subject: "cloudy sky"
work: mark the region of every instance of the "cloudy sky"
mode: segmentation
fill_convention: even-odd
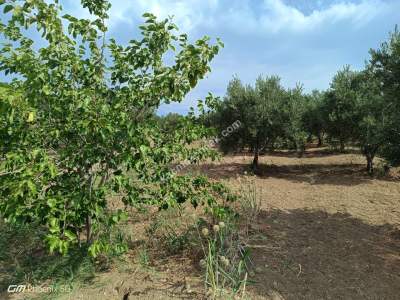
[[[199,99],[205,97],[209,91],[218,96],[224,95],[228,81],[236,74],[246,83],[252,83],[259,74],[278,74],[286,87],[293,86],[298,82],[302,83],[306,91],[314,89],[326,89],[334,73],[344,65],[348,64],[357,69],[363,67],[370,48],[377,48],[388,36],[388,32],[393,30],[396,23],[400,23],[400,0],[243,0],[111,0],[112,6],[109,24],[111,31],[109,35],[123,43],[132,38],[138,38],[137,26],[143,21],[141,15],[145,12],[151,12],[160,17],[174,16],[174,20],[182,32],[187,32],[192,40],[207,34],[212,37],[220,37],[226,45],[212,63],[212,71],[187,97],[183,103],[164,106],[160,109],[161,114],[172,111],[184,113]],[[62,0],[63,7],[73,14],[83,17],[87,14],[80,6],[78,0]]]

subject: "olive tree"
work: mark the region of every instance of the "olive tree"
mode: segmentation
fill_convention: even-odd
[[[332,81],[331,86],[325,95],[325,106],[324,113],[325,111],[326,128],[329,139],[333,142],[338,141],[340,146],[340,150],[344,152],[346,143],[352,141],[356,131],[359,118],[357,106],[356,86],[357,82],[355,79],[357,75],[357,72],[350,70],[350,66],[346,66],[335,75]]]
[[[250,149],[254,155],[252,165],[253,169],[257,171],[260,151],[273,145],[277,138],[284,135],[285,130],[283,125],[285,118],[282,108],[282,104],[286,96],[286,92],[280,83],[280,79],[277,76],[265,77],[260,76],[256,81],[255,87],[243,85],[239,79],[235,78],[229,83],[226,95],[222,101],[216,105],[214,118],[213,122],[218,131],[223,130],[235,122],[239,121],[241,125],[235,132],[220,141],[220,145],[224,151]]]
[[[250,86],[246,86],[237,78],[233,78],[228,84],[226,95],[222,100],[216,101],[205,122],[208,126],[215,128],[215,134],[220,133],[234,123],[238,121],[242,123],[245,122],[245,126],[240,126],[240,128],[231,134],[223,138],[218,140],[218,146],[225,154],[234,151],[241,151],[248,146],[250,137],[247,125],[249,123],[250,113],[249,107],[253,104],[252,100],[253,91]]]
[[[302,126],[304,130],[308,133],[310,137],[315,136],[318,140],[318,147],[322,146],[324,142],[324,138],[326,130],[326,123],[324,109],[324,104],[325,96],[323,92],[317,90],[313,90],[310,94],[306,95],[306,107],[304,113],[302,117]]]
[[[177,113],[168,113],[167,115],[163,116],[157,116],[156,114],[155,119],[157,120],[159,127],[160,125],[161,130],[167,134],[172,132],[176,130],[180,127],[180,124],[185,124],[184,120],[185,120],[184,116],[181,115]]]
[[[373,50],[370,51],[371,57],[369,62],[371,71],[373,75],[376,79],[379,85],[380,92],[384,102],[382,114],[384,114],[384,143],[380,152],[381,156],[393,165],[400,165],[400,77],[400,33],[397,26],[394,31],[390,36],[389,41],[383,43],[379,49]]]
[[[186,147],[189,143],[202,138],[208,133],[207,129],[193,124],[195,117],[192,112],[184,118],[185,125],[166,137],[158,128],[152,114],[162,103],[179,102],[210,70],[209,64],[219,50],[223,43],[211,44],[208,36],[191,43],[186,34],[177,34],[177,28],[170,19],[158,20],[151,14],[144,14],[145,22],[140,28],[142,37],[123,46],[106,37],[109,2],[105,0],[81,0],[82,5],[93,15],[90,19],[82,19],[63,13],[59,0],[43,0],[10,1],[0,0],[0,6],[3,12],[0,25],[1,42],[0,55],[0,69],[12,80],[11,89],[20,91],[16,97],[1,99],[0,112],[2,160],[0,164],[0,215],[9,222],[38,222],[47,229],[47,241],[51,251],[67,252],[69,248],[79,242],[81,234],[85,234],[89,252],[94,255],[111,247],[106,237],[101,236],[102,231],[125,217],[124,210],[112,211],[108,204],[109,196],[117,196],[123,205],[155,204],[163,208],[189,201],[195,206],[202,203],[213,204],[217,195],[225,195],[225,190],[218,184],[212,184],[202,177],[179,176],[169,167],[173,162],[187,160],[192,163],[216,154],[211,149]],[[174,56],[174,62],[168,66],[163,59],[167,53]],[[42,40],[29,38],[36,29]]]
[[[359,73],[356,80],[358,81],[356,90],[357,96],[357,103],[359,115],[359,122],[357,126],[356,134],[355,138],[360,147],[362,154],[366,157],[367,163],[367,172],[372,175],[373,171],[373,163],[374,159],[381,149],[385,142],[385,124],[387,120],[387,112],[385,106],[384,98],[382,97],[379,82],[367,68],[365,71]]]
[[[307,140],[307,133],[303,125],[304,114],[305,115],[307,111],[307,99],[304,95],[302,86],[298,85],[298,86],[292,89],[287,90],[287,102],[282,104],[282,110],[286,113],[285,124],[284,123],[285,138],[293,144],[299,157],[301,157],[304,153]]]

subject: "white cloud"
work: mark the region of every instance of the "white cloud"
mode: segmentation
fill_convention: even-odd
[[[302,31],[312,29],[325,24],[334,24],[341,21],[350,21],[354,26],[359,27],[367,23],[374,18],[388,9],[388,5],[381,1],[375,0],[366,0],[356,4],[357,3],[343,2],[334,4],[324,9],[314,10],[311,14],[306,15],[299,10],[291,6],[285,4],[280,0],[264,0],[265,13],[262,15],[261,22],[263,29],[275,32],[282,30]]]
[[[342,21],[349,21],[354,27],[361,27],[379,15],[384,13],[390,9],[390,5],[382,0],[366,0],[356,3],[345,1],[332,4],[324,8],[316,2],[314,11],[307,15],[295,7],[285,4],[283,0],[266,0],[262,1],[248,0],[129,0],[111,0],[112,6],[110,13],[109,25],[113,26],[122,21],[128,23],[135,24],[144,12],[150,12],[161,18],[165,18],[169,16],[174,16],[174,21],[183,32],[190,32],[201,26],[218,28],[222,26],[239,33],[276,33],[283,31],[303,32],[327,24],[335,24]],[[88,13],[81,9],[78,0],[65,0],[76,7],[75,14],[87,17]],[[261,8],[258,12],[255,4],[261,4]]]
[[[299,81],[304,82],[306,90],[317,88],[323,89],[327,88],[333,73],[346,63],[356,67],[362,67],[364,60],[368,55],[368,48],[376,47],[387,38],[387,34],[399,20],[400,0],[291,0],[296,6],[288,4],[289,0],[110,0],[112,4],[109,24],[113,36],[123,43],[136,34],[137,26],[142,22],[141,15],[145,12],[151,12],[161,18],[173,15],[174,19],[181,31],[188,33],[192,39],[204,34],[214,37],[221,37],[226,46],[214,60],[212,66],[212,71],[186,99],[183,103],[162,107],[163,111],[187,111],[189,106],[194,104],[194,100],[205,97],[209,91],[222,97],[228,82],[235,73],[246,82],[253,83],[259,73],[281,75],[285,86],[292,86]],[[72,15],[87,16],[87,12],[80,7],[79,0],[61,0],[68,5],[68,10]],[[306,3],[306,7],[302,7],[301,3]]]
[[[118,0],[111,0],[112,8],[110,13],[111,21],[111,25],[116,23],[118,21],[122,21],[130,23],[136,22],[138,17],[139,17],[145,12],[150,12],[160,18],[166,18],[170,16],[174,16],[174,22],[184,31],[190,31],[196,28],[197,26],[206,22],[210,24],[214,24],[214,13],[218,5],[218,0],[190,0],[186,1],[182,0],[138,0],[134,1]]]

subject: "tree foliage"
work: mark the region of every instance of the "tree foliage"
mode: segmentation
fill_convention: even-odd
[[[301,157],[304,153],[307,140],[307,133],[303,125],[304,117],[307,110],[307,98],[304,96],[302,87],[298,85],[295,89],[289,89],[287,92],[287,98],[288,102],[282,106],[282,110],[287,113],[286,119],[286,124],[284,124],[285,136],[287,140],[291,142],[293,148],[295,148],[297,153]]]
[[[383,43],[379,49],[370,51],[371,58],[370,59],[369,65],[372,75],[377,82],[383,101],[383,107],[381,107],[381,112],[384,117],[383,121],[385,141],[381,151],[381,155],[388,160],[392,165],[400,165],[400,77],[400,33],[397,26],[394,31],[390,36],[389,41]]]
[[[324,138],[326,133],[326,128],[327,124],[325,117],[327,115],[325,111],[325,93],[318,90],[314,90],[308,95],[306,95],[306,99],[305,103],[306,107],[304,112],[302,116],[302,126],[304,130],[309,136],[308,138],[312,140],[312,137],[315,136],[318,140],[318,147],[322,146],[324,142]]]
[[[377,154],[381,151],[386,139],[385,124],[387,116],[384,99],[381,94],[379,81],[367,70],[365,70],[358,75],[358,82],[356,91],[357,95],[358,115],[358,124],[354,139],[357,141],[363,154],[366,158],[367,162],[367,170],[371,175],[373,172],[373,161]]]
[[[177,113],[168,113],[167,115],[163,116],[155,116],[156,119],[160,127],[165,133],[169,133],[174,131],[181,126],[181,125],[185,118],[181,115]]]
[[[220,146],[224,152],[242,150],[247,148],[254,153],[253,165],[254,170],[258,168],[258,158],[261,151],[274,148],[278,139],[283,139],[294,145],[300,153],[304,150],[306,132],[301,128],[303,109],[304,111],[304,97],[301,86],[291,90],[285,90],[280,83],[280,78],[276,76],[264,77],[261,76],[257,79],[254,87],[249,85],[245,86],[238,78],[234,78],[229,84],[225,98],[219,102],[212,117],[212,124],[220,131],[236,121],[240,121],[241,127],[229,136],[220,141]]]
[[[240,129],[220,142],[220,147],[225,152],[248,149],[254,152],[253,168],[257,169],[259,152],[264,150],[277,148],[295,149],[300,156],[305,149],[307,141],[312,141],[315,136],[318,140],[318,146],[322,146],[325,137],[329,144],[344,151],[346,145],[358,146],[367,161],[367,171],[372,174],[374,158],[379,155],[393,165],[400,165],[400,81],[400,33],[396,27],[388,42],[383,43],[379,50],[370,50],[371,57],[364,70],[355,71],[346,66],[334,75],[329,90],[321,92],[316,90],[305,96],[300,85],[292,89],[286,89],[281,86],[279,77],[275,76],[258,78],[254,87],[243,84],[238,78],[234,78],[228,85],[226,96],[218,104],[207,123],[222,130],[238,119],[242,124]]]
[[[205,121],[206,125],[215,127],[216,132],[221,132],[238,120],[242,122],[246,121],[245,125],[240,127],[235,133],[221,139],[218,144],[221,150],[225,153],[241,150],[248,144],[250,139],[248,124],[247,120],[250,118],[249,113],[250,110],[245,108],[252,104],[251,94],[252,92],[251,87],[243,85],[239,78],[233,78],[228,84],[226,95],[223,100],[219,99],[215,104],[215,106]]]
[[[346,143],[353,141],[359,118],[357,107],[356,86],[357,82],[355,79],[357,76],[357,72],[350,70],[350,66],[345,66],[343,69],[337,72],[332,81],[330,89],[326,93],[325,111],[326,129],[331,142],[332,143],[338,143],[341,151],[344,151]]]
[[[216,194],[225,195],[225,191],[220,185],[211,183],[202,177],[177,176],[169,167],[172,162],[187,160],[194,163],[216,154],[209,148],[189,148],[185,146],[207,135],[209,130],[193,124],[195,117],[193,112],[183,119],[184,125],[168,136],[163,134],[153,117],[153,113],[161,103],[179,102],[210,69],[209,64],[219,50],[223,43],[211,44],[208,36],[191,43],[186,34],[177,34],[177,28],[170,19],[158,21],[153,14],[144,14],[145,22],[140,28],[142,37],[120,46],[114,39],[106,40],[106,24],[109,2],[104,0],[82,0],[82,4],[92,15],[92,19],[80,19],[70,15],[60,16],[62,9],[58,1],[33,0],[21,1],[0,1],[4,15],[0,30],[2,41],[0,51],[0,69],[13,80],[9,88],[20,92],[5,98],[3,89],[0,107],[0,128],[2,159],[0,163],[0,213],[8,222],[39,222],[48,229],[47,241],[51,250],[64,253],[80,239],[80,234],[85,232],[91,255],[96,255],[109,246],[101,231],[124,218],[124,211],[112,211],[108,204],[109,196],[118,196],[124,205],[156,204],[163,208],[189,201],[195,206],[202,203],[214,203]],[[42,41],[32,40],[27,32],[35,30],[41,35]],[[163,63],[166,53],[174,54],[174,62],[170,65]]]

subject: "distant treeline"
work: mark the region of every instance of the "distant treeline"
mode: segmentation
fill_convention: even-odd
[[[363,71],[355,71],[346,66],[334,76],[328,90],[324,91],[315,90],[310,93],[304,93],[302,86],[298,84],[295,88],[285,89],[282,85],[278,76],[259,77],[254,86],[243,84],[239,78],[233,78],[228,85],[226,96],[215,104],[204,119],[206,124],[221,131],[237,120],[243,125],[230,135],[220,141],[219,146],[223,152],[241,151],[247,148],[254,152],[253,168],[257,168],[259,152],[277,149],[295,149],[301,156],[308,141],[317,140],[319,147],[325,143],[343,151],[348,144],[359,147],[366,158],[368,172],[373,173],[373,161],[376,155],[383,157],[390,165],[398,165],[400,160],[400,34],[396,27],[389,40],[376,50],[370,50],[370,57]],[[165,119],[171,123],[172,115]]]

